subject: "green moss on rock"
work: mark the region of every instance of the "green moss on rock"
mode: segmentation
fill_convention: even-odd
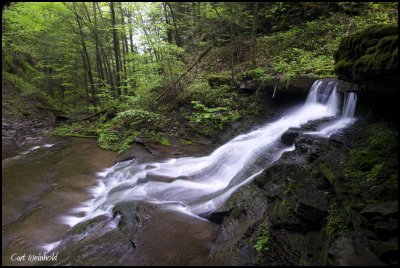
[[[394,24],[381,24],[371,26],[362,31],[353,34],[343,38],[338,49],[334,54],[335,62],[335,71],[339,78],[343,80],[360,84],[365,84],[383,81],[390,77],[396,76],[398,66],[397,62],[398,46],[398,26]]]
[[[231,83],[231,77],[227,74],[213,74],[215,75],[210,75],[208,78],[208,82],[211,87],[214,88],[225,85],[230,85]]]

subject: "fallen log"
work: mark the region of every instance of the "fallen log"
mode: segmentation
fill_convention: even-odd
[[[36,108],[44,110],[47,110],[60,113],[67,114],[67,113],[61,110],[52,108],[51,107],[47,107],[37,106]]]
[[[83,135],[75,134],[66,134],[62,136],[72,137],[85,138],[98,138],[98,136]]]
[[[72,123],[79,122],[93,118],[99,116],[108,111],[110,107],[108,107],[104,109],[88,116],[80,119],[69,121],[65,123]]]

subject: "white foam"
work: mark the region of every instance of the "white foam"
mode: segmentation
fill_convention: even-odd
[[[58,247],[58,246],[61,242],[61,240],[51,243],[45,244],[41,246],[40,247],[47,252],[49,252],[57,247]]]

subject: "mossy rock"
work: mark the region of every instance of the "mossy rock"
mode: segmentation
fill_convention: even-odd
[[[214,88],[225,85],[231,85],[231,78],[229,75],[225,74],[213,74],[215,75],[210,75],[208,78],[208,82],[211,87]]]
[[[371,26],[362,31],[353,34],[343,38],[338,49],[334,54],[335,64],[335,71],[339,78],[346,81],[361,84],[384,81],[397,75],[398,63],[397,65],[398,45],[398,26],[394,24],[381,24]]]

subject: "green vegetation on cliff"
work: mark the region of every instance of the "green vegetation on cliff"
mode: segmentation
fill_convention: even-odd
[[[3,77],[23,90],[23,94],[48,99],[49,106],[72,114],[91,115],[108,107],[108,111],[86,120],[63,126],[53,134],[68,135],[99,136],[100,145],[104,148],[120,151],[127,148],[138,135],[156,136],[175,135],[212,135],[244,116],[259,115],[262,110],[260,98],[255,92],[268,88],[284,89],[293,78],[307,74],[316,77],[334,76],[332,55],[344,35],[363,29],[368,25],[393,23],[397,21],[396,7],[390,3],[287,3],[283,2],[267,3],[155,3],[50,3],[13,3],[4,12],[2,40]],[[368,57],[375,62],[376,54],[393,46],[395,39],[385,38],[368,51]],[[357,66],[363,68],[372,64],[365,58]],[[159,125],[153,124],[156,118]]]
[[[337,50],[334,55],[336,63],[335,67],[335,71],[341,79],[352,82],[362,84],[366,84],[372,81],[383,81],[388,78],[397,74],[398,66],[398,28],[397,24],[380,24],[373,25],[363,30],[343,38]]]

